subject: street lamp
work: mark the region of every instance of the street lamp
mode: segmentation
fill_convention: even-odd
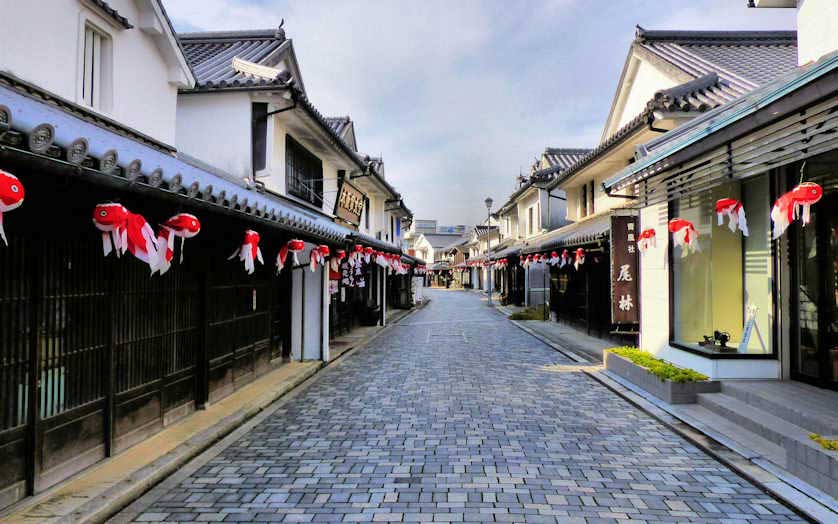
[[[491,214],[491,210],[493,203],[493,199],[489,197],[484,200],[487,210],[487,254],[490,247],[490,232]],[[491,263],[487,264],[488,272],[487,278],[488,288],[488,306],[492,308],[492,277],[493,269]]]

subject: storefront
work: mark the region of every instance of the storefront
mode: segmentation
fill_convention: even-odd
[[[2,218],[7,243],[0,239],[0,406],[0,507],[37,492],[148,437],[199,408],[219,400],[289,359],[322,359],[328,357],[321,330],[328,314],[324,301],[325,282],[322,261],[314,270],[286,267],[278,274],[274,262],[278,251],[292,240],[301,241],[300,260],[307,260],[312,248],[334,249],[342,244],[347,230],[322,217],[303,212],[286,201],[246,189],[196,163],[178,158],[171,149],[113,121],[104,122],[80,107],[6,78],[0,85],[0,163],[4,188],[27,197],[18,209],[5,209]],[[156,239],[175,216],[194,218],[195,229],[169,245]],[[110,215],[95,211],[101,203],[126,220],[113,223],[114,235],[99,229]]]
[[[646,349],[715,378],[786,378],[838,389],[838,201],[838,95],[838,56],[833,55],[803,68],[689,124],[676,135],[646,145],[647,157],[606,183],[606,191],[635,187],[641,214],[641,228],[653,241],[641,254],[641,345]]]

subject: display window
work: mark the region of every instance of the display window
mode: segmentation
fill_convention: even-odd
[[[774,336],[773,265],[770,212],[771,200],[771,178],[768,174],[741,181],[735,181],[673,201],[670,205],[670,218],[680,218],[690,222],[699,236],[692,247],[670,242],[671,282],[671,341],[673,345],[703,353],[732,355],[770,355],[774,353]],[[747,224],[747,235],[737,226],[733,231],[730,226],[730,216],[724,215],[720,226],[717,214],[717,203],[724,198],[741,202]]]

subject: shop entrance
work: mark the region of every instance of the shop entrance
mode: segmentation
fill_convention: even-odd
[[[810,383],[814,385],[838,390],[838,192],[836,187],[829,187],[821,181],[815,180],[821,183],[826,193],[821,201],[811,208],[811,223],[802,228],[799,222],[794,223],[791,239],[792,253],[792,314],[791,337],[792,343],[791,366],[792,378]]]

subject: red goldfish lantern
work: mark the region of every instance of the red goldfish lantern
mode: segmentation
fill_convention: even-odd
[[[672,235],[674,244],[682,248],[682,257],[685,257],[693,251],[700,251],[698,240],[699,234],[693,223],[685,219],[679,218],[675,218],[669,221],[668,228]]]
[[[656,247],[656,232],[654,228],[650,228],[644,230],[639,234],[637,244],[638,249],[641,253],[645,253],[650,247]]]
[[[300,264],[296,253],[298,253],[305,249],[305,242],[301,240],[292,239],[280,248],[276,261],[277,273],[281,272],[286,263],[287,257],[290,251],[292,257],[292,268]]]
[[[352,268],[361,264],[361,258],[363,255],[364,247],[359,244],[355,244],[352,251],[349,256],[348,263]]]
[[[186,239],[195,237],[200,231],[200,221],[193,215],[186,213],[179,213],[170,218],[160,226],[157,239],[160,274],[164,274],[170,269],[174,251],[174,239],[176,236],[181,238],[181,247],[180,262],[183,263],[183,254]]]
[[[346,250],[340,249],[336,251],[335,256],[331,257],[330,262],[330,269],[336,272],[339,270],[339,266],[342,261],[346,256]]]
[[[550,255],[550,258],[549,263],[553,266],[557,265],[560,261],[560,257],[557,251],[552,251]]]
[[[585,258],[586,254],[584,249],[580,247],[575,250],[574,267],[578,272],[580,266],[585,263]]]
[[[0,238],[6,246],[8,243],[3,226],[3,213],[14,210],[22,205],[25,195],[24,187],[17,177],[0,169]]]
[[[775,239],[780,237],[785,231],[793,220],[798,216],[797,206],[801,206],[802,209],[801,220],[804,225],[808,224],[810,220],[810,206],[818,202],[823,197],[823,190],[821,186],[812,182],[803,182],[790,191],[778,198],[773,207],[770,215],[774,225],[773,230],[773,235]]]
[[[523,266],[525,263],[525,259],[524,255],[520,255],[519,258],[519,264]]]
[[[560,268],[570,264],[570,258],[571,258],[568,250],[564,249],[561,254],[561,257]]]
[[[325,245],[321,245],[311,249],[310,254],[310,259],[309,263],[310,271],[313,272],[316,270],[317,265],[325,265],[326,261],[326,257],[328,257],[330,252],[329,247]]]
[[[111,252],[115,250],[118,257],[125,253],[127,246],[127,219],[129,212],[123,205],[116,203],[103,203],[94,207],[93,220],[95,227],[102,232],[103,251],[104,256],[108,256]]]
[[[749,236],[749,232],[743,204],[739,201],[731,198],[724,198],[716,201],[715,208],[718,220],[718,225],[723,225],[725,216],[729,217],[729,229],[734,233],[738,228],[745,237]]]
[[[244,262],[244,266],[248,274],[253,274],[255,270],[255,263],[258,259],[258,262],[264,264],[261,251],[259,247],[260,235],[255,231],[246,229],[243,241],[241,246],[235,250],[228,260],[238,257],[240,261]]]
[[[372,247],[365,247],[363,251],[364,262],[368,264],[370,263],[374,250]]]
[[[120,204],[112,203],[98,204],[94,209],[93,218],[94,224],[103,234],[103,250],[106,257],[113,250],[119,255],[129,252],[138,259],[149,265],[152,274],[161,270],[156,237],[152,228],[141,215],[130,212]]]

